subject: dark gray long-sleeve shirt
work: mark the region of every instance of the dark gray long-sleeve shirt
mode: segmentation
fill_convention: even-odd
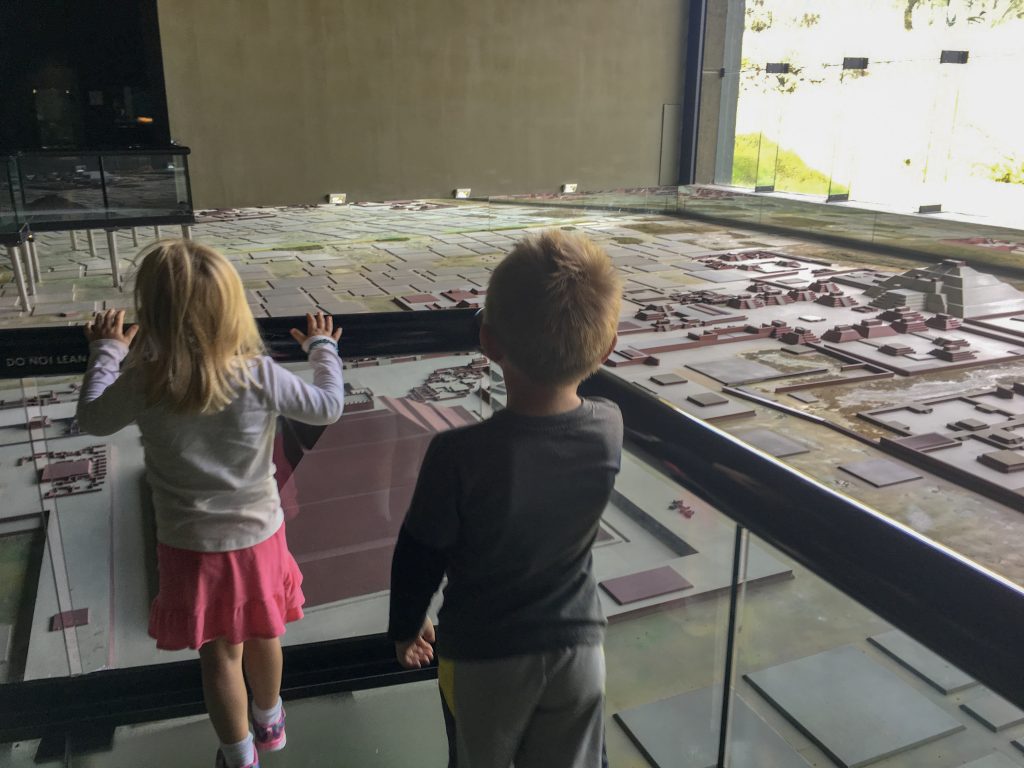
[[[393,565],[390,637],[403,641],[415,635],[443,572],[449,577],[440,614],[439,654],[451,658],[493,658],[601,642],[605,623],[592,570],[591,548],[620,467],[623,426],[618,408],[608,400],[586,398],[578,409],[554,416],[528,417],[506,410],[479,424],[436,435],[423,461],[414,496],[401,533]]]

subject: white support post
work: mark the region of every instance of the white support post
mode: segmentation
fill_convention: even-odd
[[[161,236],[159,226],[155,226],[153,227],[154,237],[155,239],[159,240]]]
[[[27,312],[31,312],[32,308],[29,298],[26,284],[20,258],[20,249],[15,246],[7,246],[7,252],[15,277],[21,303],[21,310]]]
[[[116,239],[117,230],[109,228],[106,232],[112,275],[112,283],[114,287],[120,287],[119,260]]]
[[[192,230],[191,225],[185,224],[181,225],[182,238],[186,240],[192,240]]]
[[[91,229],[87,229],[86,233],[90,255],[90,256],[94,258],[97,256],[96,249],[94,234]]]
[[[28,246],[30,258],[30,267],[33,273],[34,279],[36,283],[41,283],[41,272],[37,249],[34,239],[30,239],[28,242]]]
[[[37,292],[31,262],[31,257],[29,251],[27,242],[22,242],[19,248],[22,264],[23,274],[27,284],[29,294],[35,296]]]
[[[137,228],[133,226],[131,229],[131,235],[134,247],[138,247],[139,244]]]
[[[72,251],[78,251],[78,242],[77,233],[74,229],[69,231],[70,238],[70,242]]]

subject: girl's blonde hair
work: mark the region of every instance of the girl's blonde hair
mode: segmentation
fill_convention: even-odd
[[[178,413],[203,413],[220,411],[233,400],[238,387],[245,387],[252,383],[250,360],[264,353],[264,346],[246,300],[243,287],[237,272],[227,259],[213,249],[190,240],[161,240],[145,251],[136,279],[134,295],[139,330],[129,363],[142,370],[146,400],[149,405],[161,404]]]

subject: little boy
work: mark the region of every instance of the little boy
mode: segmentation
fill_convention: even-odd
[[[604,399],[580,399],[577,385],[600,366],[615,347],[622,286],[608,256],[588,239],[551,231],[519,243],[491,276],[480,335],[482,350],[502,368],[507,390],[507,407],[482,423],[436,435],[427,451],[393,559],[389,636],[404,667],[418,667],[432,661],[434,629],[425,612],[444,575],[448,575],[437,640],[440,689],[449,742],[449,765],[464,768],[600,768],[603,741],[604,619],[592,570],[591,548],[620,467],[623,425],[617,406]]]

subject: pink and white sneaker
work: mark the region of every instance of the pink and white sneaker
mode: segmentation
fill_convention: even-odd
[[[285,711],[282,705],[280,717],[272,723],[265,726],[253,720],[254,741],[258,752],[276,752],[286,747],[285,716]]]

